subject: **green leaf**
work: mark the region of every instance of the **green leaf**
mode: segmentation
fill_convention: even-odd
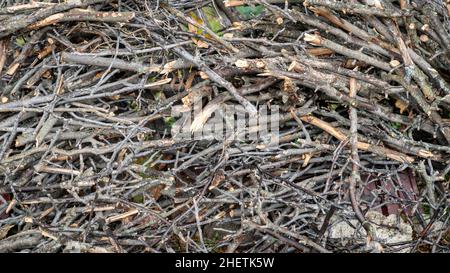
[[[240,6],[236,7],[236,8],[240,14],[245,18],[243,19],[251,19],[249,18],[255,17],[259,15],[263,12],[264,8],[264,6],[260,5],[256,5],[255,7],[247,6]]]
[[[132,201],[135,203],[142,203],[140,204],[144,203],[144,198],[143,194],[138,194],[140,195],[137,195],[133,197],[132,196]]]
[[[160,101],[162,96],[162,91],[158,91],[154,93],[153,94],[153,95],[156,101]]]
[[[22,47],[24,46],[26,42],[24,38],[22,37],[24,36],[20,36],[16,38],[15,42],[18,46]]]
[[[134,111],[138,111],[139,110],[139,106],[136,101],[130,101],[129,103],[129,107]]]
[[[339,106],[339,104],[329,104],[329,109],[335,111]]]
[[[401,128],[401,124],[399,123],[392,123],[392,127],[398,130]]]
[[[173,117],[168,117],[164,118],[165,123],[168,127],[172,127],[175,122],[175,118]]]
[[[157,81],[158,80],[158,76],[151,76],[153,77],[149,77],[147,81],[147,83],[153,83]]]
[[[219,17],[216,12],[215,9],[209,6],[202,8],[208,24],[211,30],[217,34],[223,29],[223,27],[220,21]]]

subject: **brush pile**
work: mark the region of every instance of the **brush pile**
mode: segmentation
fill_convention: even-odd
[[[0,252],[401,252],[449,252],[450,98],[450,2],[443,0],[349,0],[181,0],[93,0],[49,1],[0,0]],[[245,117],[260,117],[262,106],[269,110],[271,125],[278,124],[276,131],[251,138],[251,126],[233,124],[234,116],[226,116],[226,107],[240,106]],[[189,138],[207,127],[209,121],[218,118],[236,130],[222,138]],[[189,112],[194,105],[201,105],[201,111],[186,123],[179,111]],[[187,125],[187,133],[177,137],[176,128]],[[277,143],[268,141],[276,132]]]

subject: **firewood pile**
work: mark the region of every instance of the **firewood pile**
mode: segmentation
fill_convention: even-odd
[[[181,0],[94,0],[48,1],[0,0],[0,252],[228,252],[249,253],[270,252],[449,252],[450,102],[450,1],[440,0]]]

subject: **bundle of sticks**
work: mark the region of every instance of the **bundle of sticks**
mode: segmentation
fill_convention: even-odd
[[[26,1],[0,0],[0,252],[421,252],[448,252],[449,232],[450,110],[450,37],[450,1],[400,0],[245,0],[153,1],[124,0]],[[252,135],[252,119],[260,120],[270,119],[271,130]],[[223,122],[228,129],[220,127],[208,138],[203,133],[213,120]],[[229,108],[240,109],[239,113],[226,114]],[[186,129],[182,135],[176,135],[180,127]]]

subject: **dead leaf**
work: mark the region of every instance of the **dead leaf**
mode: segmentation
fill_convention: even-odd
[[[189,32],[194,33],[199,35],[203,35],[203,31],[200,29],[194,26],[195,25],[188,24],[188,28]],[[198,47],[203,48],[208,48],[209,46],[207,43],[199,39],[193,38],[191,38],[192,40]],[[196,16],[194,12],[191,12],[190,15],[191,18],[198,23],[202,25],[204,25],[204,24],[203,20],[202,20]],[[206,33],[203,37],[208,38],[208,36]]]
[[[220,185],[221,182],[225,180],[225,177],[223,173],[217,173],[219,174],[215,174],[212,182],[211,183],[211,184],[208,189],[211,190],[215,188]]]
[[[9,231],[13,226],[14,228],[14,225],[7,225],[9,224],[6,225],[2,227],[0,227],[0,240],[1,240],[6,237]]]
[[[198,74],[195,72],[191,72],[188,77],[184,85],[185,90],[186,90],[190,89],[195,78],[195,76]]]
[[[166,185],[159,185],[154,187],[153,186],[150,190],[150,192],[151,196],[155,199],[153,200],[158,200],[161,196],[162,195],[161,191],[165,189]]]
[[[395,108],[396,107],[400,110],[400,114],[403,114],[404,111],[407,110],[408,106],[408,103],[401,100],[396,100],[395,104]]]

